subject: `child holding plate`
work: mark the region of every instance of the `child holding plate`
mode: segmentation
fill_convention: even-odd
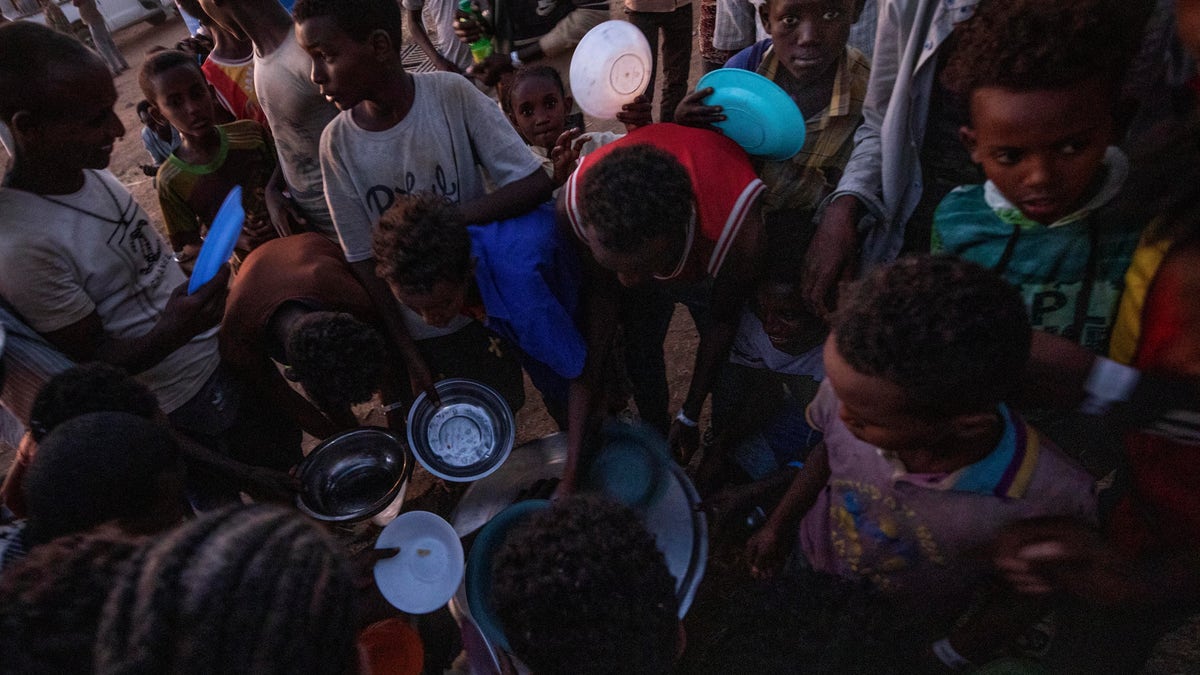
[[[277,167],[275,148],[265,128],[253,120],[240,120],[224,125],[215,124],[216,102],[203,72],[193,57],[179,51],[165,50],[150,55],[142,65],[139,81],[153,116],[164,119],[180,132],[181,143],[159,168],[157,180],[158,193],[168,235],[179,262],[189,270],[225,197],[234,186],[241,186],[246,220],[235,250],[238,261],[260,244],[277,236],[269,217],[264,199],[265,189]]]

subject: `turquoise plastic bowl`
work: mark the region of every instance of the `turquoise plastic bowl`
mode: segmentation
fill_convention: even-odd
[[[715,124],[724,134],[739,144],[749,154],[777,161],[787,160],[800,151],[805,142],[806,130],[803,115],[796,104],[784,90],[767,78],[748,70],[729,68],[722,68],[711,72],[702,77],[697,84],[697,90],[712,87],[715,91],[703,100],[704,105],[722,106],[726,120]]]
[[[549,500],[526,500],[512,505],[500,512],[482,527],[471,546],[467,561],[465,578],[467,602],[473,621],[489,643],[511,653],[511,649],[504,632],[504,628],[492,605],[492,564],[512,527],[534,512],[551,508]]]

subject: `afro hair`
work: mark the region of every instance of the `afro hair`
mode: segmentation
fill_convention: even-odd
[[[373,236],[373,247],[378,275],[394,286],[422,293],[430,293],[438,282],[463,283],[471,274],[471,240],[458,207],[443,197],[430,193],[417,193],[400,197],[382,216]]]
[[[882,378],[901,387],[909,398],[913,412],[933,418],[982,411],[995,406],[1013,393],[1029,355],[1031,336],[1029,320],[1020,293],[997,275],[973,263],[949,256],[920,255],[902,258],[889,265],[875,269],[866,277],[846,289],[832,322],[838,353],[855,371],[865,375]]]
[[[369,400],[381,386],[387,354],[384,341],[378,330],[346,313],[312,312],[299,319],[289,335],[286,350],[292,375],[304,387],[305,391],[322,408],[339,410]]]
[[[533,671],[543,675],[607,673],[651,674],[669,672],[676,653],[678,625],[675,583],[653,538],[630,509],[594,496],[576,496],[560,501],[513,527],[493,562],[493,598],[513,650]]]
[[[975,14],[963,24],[957,44],[942,75],[942,84],[964,98],[980,87],[998,87],[1020,91],[1061,88],[1097,78],[1113,83],[1115,91],[1140,42],[1142,31],[1155,3],[1146,0],[1007,0],[981,3]]]
[[[604,247],[622,253],[634,252],[655,238],[674,235],[685,229],[695,207],[691,179],[682,164],[667,152],[649,145],[633,145],[615,149],[590,167],[584,175],[580,192],[580,208],[583,220]]]

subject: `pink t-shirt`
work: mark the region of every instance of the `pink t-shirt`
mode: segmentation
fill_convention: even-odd
[[[949,474],[909,474],[898,460],[888,458],[880,449],[856,438],[838,416],[839,401],[829,381],[824,381],[808,410],[810,423],[825,434],[831,477],[815,504],[800,523],[800,546],[814,569],[848,578],[864,578],[885,592],[913,597],[929,612],[958,614],[970,600],[970,590],[986,570],[981,559],[966,554],[991,542],[1003,526],[1022,519],[1045,516],[1068,516],[1094,523],[1097,505],[1091,476],[1004,406],[999,409],[1005,420],[1005,434],[993,452],[976,463]]]

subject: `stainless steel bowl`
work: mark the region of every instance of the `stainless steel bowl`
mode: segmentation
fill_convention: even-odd
[[[399,436],[383,428],[361,427],[330,437],[316,447],[300,464],[298,474],[302,489],[296,500],[297,507],[313,518],[329,522],[352,522],[372,517],[391,503],[411,474],[413,462]]]
[[[515,441],[515,418],[512,411],[497,391],[482,383],[465,379],[446,379],[435,384],[442,405],[436,409],[423,392],[409,410],[407,430],[408,441],[416,458],[428,471],[448,481],[463,482],[473,481],[492,473],[507,459]]]

